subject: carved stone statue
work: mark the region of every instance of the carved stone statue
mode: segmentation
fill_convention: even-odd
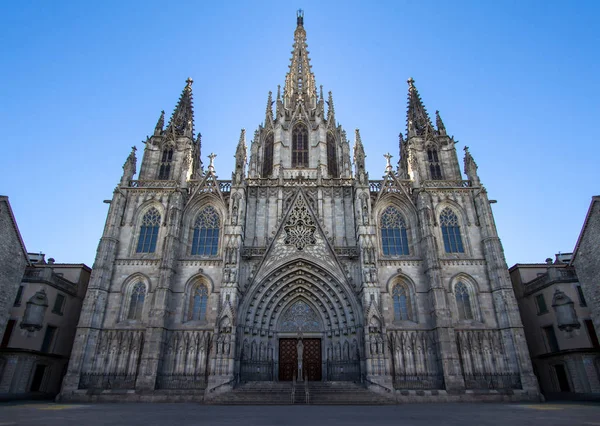
[[[298,381],[302,381],[303,379],[303,343],[301,338],[299,339],[298,340],[297,346],[298,366]]]

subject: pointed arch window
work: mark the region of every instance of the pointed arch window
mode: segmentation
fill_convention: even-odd
[[[273,160],[274,138],[273,133],[270,133],[265,139],[263,155],[262,177],[270,177],[272,173],[273,167]]]
[[[143,308],[144,303],[146,294],[146,286],[141,282],[137,282],[134,286],[131,293],[130,300],[128,315],[127,319],[134,320],[141,320]]]
[[[394,286],[392,293],[394,312],[394,320],[411,320],[411,310],[409,296],[406,286],[399,284]]]
[[[292,132],[292,167],[302,168],[303,167],[308,167],[308,155],[309,145],[308,134],[308,130],[306,126],[301,124],[297,124],[294,128]]]
[[[136,252],[139,253],[151,253],[155,252],[159,227],[161,220],[161,216],[156,208],[152,207],[143,215]]]
[[[455,287],[455,294],[458,312],[459,319],[464,320],[469,320],[473,319],[473,314],[469,292],[466,285],[462,282],[458,282]]]
[[[213,206],[205,206],[199,213],[195,220],[191,253],[192,255],[213,256],[217,255],[219,242],[220,220],[219,215]]]
[[[444,244],[445,252],[450,253],[464,253],[464,249],[460,231],[459,221],[457,216],[450,208],[446,207],[442,211],[440,215],[440,222]]]
[[[427,154],[431,180],[442,180],[441,168],[438,155],[438,152],[436,148],[430,146],[427,150]]]
[[[408,245],[406,221],[405,221],[404,217],[398,209],[392,206],[388,206],[381,215],[381,234],[383,254],[391,256],[409,255],[409,249]]]
[[[206,320],[206,316],[208,297],[208,289],[204,284],[200,284],[194,288],[191,301],[189,320],[192,321],[201,321]]]
[[[336,147],[335,138],[332,133],[327,133],[327,155],[328,169],[329,177],[335,178],[339,177],[337,157],[336,154]]]
[[[169,147],[164,149],[162,153],[161,161],[158,178],[160,180],[168,180],[170,176],[171,166],[172,161],[173,157],[173,148]]]

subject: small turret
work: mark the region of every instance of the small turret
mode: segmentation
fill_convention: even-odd
[[[328,94],[328,99],[327,103],[328,107],[327,121],[329,126],[331,127],[335,127],[335,112],[333,99],[331,90]]]
[[[359,182],[360,183],[365,183],[368,178],[365,169],[365,158],[366,156],[362,142],[359,129],[356,129],[355,132],[354,157],[355,171],[355,175]]]
[[[239,141],[236,150],[235,158],[236,160],[236,166],[235,171],[233,175],[233,183],[237,184],[241,183],[245,175],[246,171],[246,157],[247,153],[246,140],[246,130],[242,128]]]
[[[272,107],[273,103],[272,98],[272,93],[273,92],[269,91],[266,109],[265,122],[265,127],[267,127],[271,122],[272,124],[273,116],[273,111]]]

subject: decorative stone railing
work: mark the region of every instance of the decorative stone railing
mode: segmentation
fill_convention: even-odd
[[[423,182],[423,187],[428,188],[468,188],[472,186],[470,180],[429,180]]]
[[[134,188],[173,188],[177,186],[178,182],[174,180],[133,180],[129,182],[129,187]]]

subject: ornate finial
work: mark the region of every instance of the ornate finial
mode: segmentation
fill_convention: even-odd
[[[386,167],[386,173],[388,173],[392,171],[391,158],[393,157],[389,152],[383,155],[386,159],[387,162]]]
[[[193,83],[193,79],[190,77],[188,77],[186,81],[187,84],[186,87],[191,87]]]
[[[155,135],[159,135],[162,133],[164,126],[164,120],[165,112],[163,109],[155,127],[155,131],[154,133]]]
[[[322,100],[324,98],[323,91],[323,85],[320,85],[320,99]]]
[[[137,150],[136,146],[132,146],[132,150],[133,152],[137,151]]]
[[[265,124],[266,126],[269,122],[269,117],[272,121],[273,116],[272,103],[273,105],[272,97],[272,93],[270,90],[268,93],[268,97],[266,109]]]
[[[304,11],[302,9],[298,9],[297,14],[297,24],[298,26],[302,26],[303,24]]]
[[[409,86],[410,87],[414,87],[414,79],[411,77],[409,77],[407,81],[407,82]]]
[[[210,172],[214,172],[215,171],[214,164],[214,159],[217,155],[213,153],[209,154],[211,155],[208,155],[209,160],[209,164],[208,169]]]
[[[278,88],[277,91],[277,100],[280,100],[281,96],[281,90],[280,92],[281,86],[279,85],[276,87]]]

